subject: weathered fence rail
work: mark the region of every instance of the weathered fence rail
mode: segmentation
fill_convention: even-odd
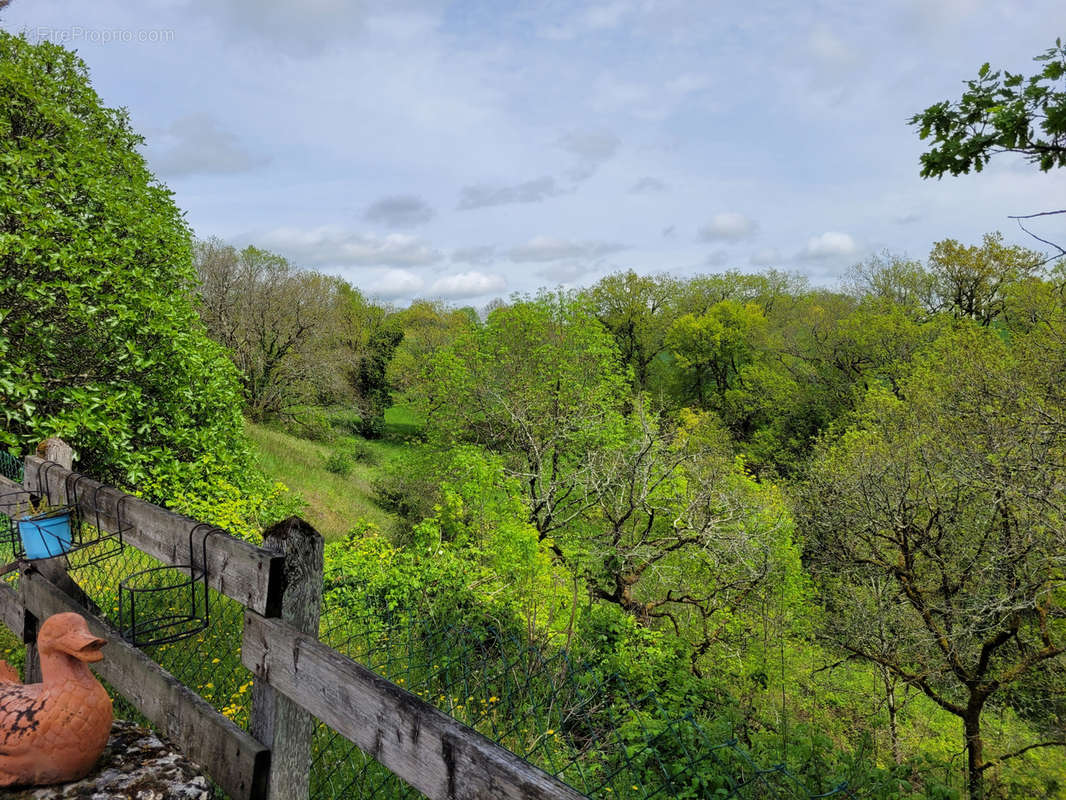
[[[209,587],[245,606],[241,661],[255,675],[249,731],[245,731],[132,644],[111,623],[92,613],[66,571],[54,567],[38,569],[58,559],[31,563],[19,572],[17,588],[0,582],[0,621],[32,648],[38,621],[58,612],[75,611],[85,616],[93,632],[110,640],[103,661],[93,665],[97,672],[214,779],[233,800],[297,800],[308,795],[313,720],[316,716],[432,800],[576,800],[580,793],[365,667],[316,640],[322,585],[322,539],[309,524],[295,518],[268,531],[262,548],[229,536],[210,535],[208,526],[107,486],[58,463],[29,455],[22,485],[0,477],[0,489],[22,489],[61,504],[77,504],[85,520],[111,533],[122,529],[124,541],[168,566],[205,568]]]
[[[264,618],[249,610],[245,616],[242,658],[249,669],[322,720],[430,798],[476,798],[480,800],[532,800],[539,798],[578,799],[580,794],[427,703],[352,660],[281,621]]]
[[[191,518],[160,507],[35,456],[26,457],[24,486],[41,494],[47,494],[55,503],[73,504],[75,494],[80,511],[93,524],[98,516],[103,529],[113,534],[122,526],[125,542],[166,564],[179,567],[191,563],[196,568],[203,568],[204,539],[212,528]],[[211,588],[264,615],[272,616],[278,613],[282,588],[280,574],[284,560],[282,556],[233,537],[212,536],[206,549],[208,581]]]
[[[128,700],[192,760],[198,763],[231,798],[266,798],[270,751],[141,651],[123,640],[119,631],[87,610],[44,577],[30,570],[20,575],[20,590],[25,609],[40,621],[55,613],[74,611],[85,617],[93,634],[108,639],[105,659],[92,666],[97,673]]]

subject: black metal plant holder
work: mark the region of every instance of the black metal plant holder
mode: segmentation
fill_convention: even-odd
[[[131,495],[125,494],[117,501],[115,508],[115,523],[113,531],[105,530],[101,518],[100,491],[105,487],[99,484],[91,489],[92,525],[86,527],[84,517],[79,514],[80,523],[77,527],[77,542],[73,541],[70,550],[66,555],[68,568],[72,570],[88,567],[120,554],[124,547],[124,535],[133,527],[124,521],[125,504]],[[72,506],[77,512],[81,507],[79,493],[86,476],[80,474],[75,476],[68,490],[68,497],[72,498]],[[75,560],[71,560],[71,554],[77,554]]]
[[[207,543],[213,535],[226,533],[222,529],[202,522],[189,530],[189,564],[153,567],[133,573],[119,583],[119,625],[123,638],[138,647],[145,647],[169,644],[192,636],[205,630],[209,623],[209,602],[207,566]],[[193,556],[195,535],[202,530],[200,567],[195,566]]]
[[[32,497],[30,492],[23,490],[9,490],[0,494],[0,536],[0,558],[17,561],[24,558],[24,552],[15,517],[24,508],[29,507]]]
[[[51,471],[65,467],[49,460],[42,465],[36,490],[16,489],[0,494],[0,545],[3,555],[13,560],[0,569],[0,575],[24,567],[39,559],[63,558],[69,571],[87,567],[120,554],[124,546],[124,535],[131,527],[124,522],[125,502],[130,495],[123,495],[116,505],[115,514],[117,519],[109,532],[102,523],[104,512],[100,502],[101,484],[92,489],[88,521],[83,512],[83,484],[89,478],[79,474],[67,477],[65,493],[68,503],[55,504],[48,478]],[[27,547],[27,534],[32,541]]]

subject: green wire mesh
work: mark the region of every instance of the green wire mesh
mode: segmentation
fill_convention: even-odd
[[[715,741],[693,716],[671,717],[654,693],[634,696],[617,676],[600,678],[587,666],[572,663],[565,652],[550,652],[503,632],[490,621],[458,625],[412,609],[361,609],[331,600],[328,592],[322,618],[321,638],[326,643],[591,798],[798,798],[855,796],[844,783],[813,793],[783,765],[758,766],[737,740]],[[316,720],[310,794],[317,798],[419,798],[423,796],[324,723]]]
[[[20,547],[16,526],[13,520],[5,514],[0,513],[0,564],[7,563],[13,560],[18,556]],[[0,475],[16,483],[21,484],[24,478],[24,466],[22,460],[6,451],[0,450]],[[4,579],[7,583],[14,584],[17,578],[10,572]]]
[[[0,450],[0,475],[17,483],[22,483],[23,479],[23,471],[24,467],[23,460],[5,451]]]
[[[815,793],[783,765],[759,766],[736,739],[716,740],[692,715],[670,716],[654,693],[635,696],[617,676],[603,677],[587,666],[573,663],[566,652],[544,648],[500,629],[493,621],[468,614],[462,625],[420,609],[391,608],[384,604],[345,602],[359,591],[351,588],[343,595],[326,594],[319,637],[326,643],[591,798],[655,800],[662,798],[806,798],[856,795],[843,783]],[[244,729],[248,730],[253,676],[240,662],[243,606],[211,590],[208,628],[187,640],[144,649],[153,659]],[[423,796],[324,723],[315,720],[311,772],[311,796],[317,800],[419,798]],[[131,546],[112,557],[95,561],[90,550],[70,555],[70,571],[101,616],[120,627],[118,585],[131,573],[166,566]],[[13,480],[21,480],[21,461],[0,453],[0,470]],[[174,611],[166,605],[183,602],[181,597],[162,593],[154,599],[159,615]],[[122,701],[117,706],[126,717],[145,721]]]

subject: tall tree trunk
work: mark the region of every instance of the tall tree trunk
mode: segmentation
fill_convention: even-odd
[[[898,712],[895,689],[895,680],[885,667],[880,667],[881,675],[884,684],[887,710],[889,717],[889,725],[891,749],[894,762],[898,765],[903,763],[903,757],[901,743],[899,737],[897,716]]]
[[[983,771],[983,743],[980,724],[980,719],[983,703],[975,703],[972,699],[963,717],[964,731],[968,761],[968,787],[970,800],[984,800]]]

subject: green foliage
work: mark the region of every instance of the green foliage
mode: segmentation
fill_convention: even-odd
[[[354,355],[354,361],[348,372],[348,381],[359,405],[361,423],[358,432],[361,436],[372,439],[380,438],[385,431],[384,413],[391,403],[392,385],[386,372],[397,348],[404,337],[404,331],[399,319],[386,314],[385,310],[367,302],[360,293],[346,286],[342,286],[341,293],[342,312],[345,320],[342,341]]]
[[[646,277],[629,271],[607,276],[587,291],[590,302],[598,319],[613,336],[623,367],[629,367],[635,393],[651,391],[654,376],[652,367],[660,355],[665,352],[665,339],[678,289],[678,282],[666,276]]]
[[[199,464],[200,475],[190,482],[173,473],[158,475],[142,483],[134,493],[155,499],[163,499],[169,508],[204,522],[220,527],[235,536],[257,544],[262,541],[262,530],[279,521],[303,511],[305,502],[282,482],[269,480],[256,470],[247,470],[241,474],[239,484],[229,479],[212,454],[202,456]]]
[[[341,451],[334,451],[326,458],[324,466],[326,470],[334,474],[346,477],[351,473],[353,465],[353,461],[351,457],[348,453]]]
[[[395,321],[402,328],[403,337],[386,369],[388,383],[402,393],[416,385],[420,376],[440,351],[449,346],[461,334],[476,328],[480,323],[476,314],[470,309],[451,309],[438,302],[416,300],[407,308],[395,314]]]
[[[583,504],[579,487],[583,462],[617,435],[627,382],[611,338],[584,302],[564,295],[545,295],[494,310],[483,327],[466,330],[428,364],[407,396],[409,403],[428,420],[428,429],[438,442],[465,441],[477,443],[504,454],[509,474],[522,477],[531,516],[542,538],[575,517]]]
[[[556,606],[549,601],[554,593],[549,559],[532,526],[526,520],[518,488],[504,477],[499,460],[468,447],[455,452],[450,464],[450,478],[440,485],[441,502],[434,507],[433,514],[414,525],[409,546],[397,548],[364,523],[358,524],[346,540],[329,545],[327,552],[327,571],[335,577],[326,586],[334,601],[368,610],[422,609],[435,616],[452,615],[456,624],[471,613],[477,618],[486,612],[520,626],[515,634],[521,639],[531,636],[539,626],[548,631],[560,624]]]
[[[929,267],[941,308],[950,310],[954,316],[970,318],[988,326],[1004,312],[1009,291],[1033,276],[1037,268],[1044,260],[1041,254],[1018,246],[1004,246],[1000,233],[984,235],[981,246],[964,246],[954,240],[945,240],[935,244],[929,258]]]
[[[982,170],[993,154],[1001,152],[1018,152],[1044,172],[1066,165],[1066,48],[1058,38],[1054,46],[1035,58],[1042,66],[1037,73],[1026,78],[1023,74],[991,69],[987,62],[979,69],[977,78],[966,82],[967,88],[958,102],[942,101],[913,116],[909,122],[918,128],[921,139],[931,138],[933,146],[921,156],[922,177],[942,177],[946,172],[955,175]]]
[[[871,390],[859,410],[858,420],[837,439],[824,441],[811,468],[804,515],[812,541],[811,558],[831,610],[829,629],[846,652],[882,666],[897,679],[916,687],[965,724],[971,794],[981,796],[984,771],[996,763],[984,750],[980,716],[995,694],[1029,673],[1044,674],[1066,651],[1066,599],[1058,588],[1066,545],[1060,515],[1066,488],[1062,443],[1048,423],[1062,414],[1056,395],[1045,394],[1046,383],[1025,380],[1039,365],[1025,364],[1024,351],[1011,351],[1001,338],[967,322],[939,341],[904,382],[899,397],[879,389]]]
[[[4,416],[0,444],[26,452],[47,436],[61,436],[77,449],[81,469],[124,486],[150,483],[188,485],[205,478],[204,455],[233,482],[247,464],[236,375],[221,349],[205,336],[187,294],[193,285],[188,228],[166,189],[152,177],[137,149],[143,141],[131,128],[125,111],[104,108],[91,88],[84,64],[73,54],[46,41],[36,44],[0,31],[0,407]]]
[[[752,362],[759,350],[766,330],[766,321],[762,307],[753,302],[745,304],[730,299],[714,304],[702,315],[686,314],[675,320],[667,335],[666,343],[673,353],[681,373],[687,376],[696,403],[703,407],[723,407],[728,391],[743,384],[743,370]]]
[[[432,514],[433,507],[438,503],[440,477],[443,473],[442,462],[444,456],[434,449],[415,446],[405,450],[383,467],[374,481],[374,496],[377,503],[386,510],[398,516],[403,526],[402,535],[407,536],[415,524]]]
[[[332,419],[323,408],[316,406],[299,406],[289,410],[282,418],[282,426],[284,430],[294,436],[317,442],[332,443],[338,436]]]
[[[271,417],[300,404],[330,402],[345,397],[345,349],[331,346],[331,329],[337,327],[338,304],[342,302],[342,282],[336,278],[298,269],[282,256],[251,246],[239,251],[214,238],[194,245],[194,262],[198,278],[197,292],[199,311],[211,337],[224,346],[239,371],[247,414],[256,421]]]

